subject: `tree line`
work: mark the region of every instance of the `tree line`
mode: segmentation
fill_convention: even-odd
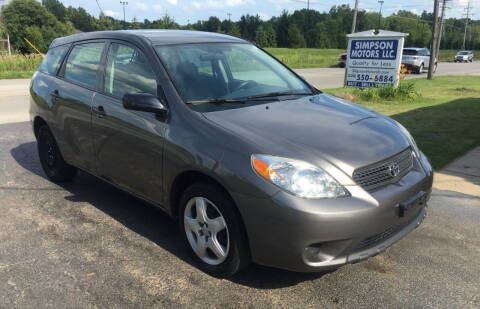
[[[97,18],[80,7],[65,6],[58,0],[44,0],[40,3],[34,0],[13,0],[3,7],[1,13],[0,34],[8,33],[14,48],[24,54],[32,51],[23,38],[26,37],[42,51],[46,51],[50,43],[54,38],[71,34],[79,31],[84,32],[104,30],[134,29],[185,29],[224,33],[251,41],[263,47],[316,48],[330,48],[345,49],[347,44],[346,34],[350,33],[354,10],[347,5],[335,5],[327,12],[303,9],[292,12],[283,11],[281,15],[264,21],[257,15],[244,15],[237,21],[221,20],[215,16],[185,25],[180,25],[170,16],[166,14],[159,19],[151,21],[147,19],[140,21],[135,18],[124,25],[123,21],[101,14]],[[388,30],[408,33],[405,46],[428,47],[431,40],[432,32],[433,14],[425,11],[419,15],[403,9],[387,17],[381,17],[379,13],[360,10],[357,17],[357,31],[380,28]],[[445,22],[443,37],[441,44],[441,49],[461,49],[463,39],[464,19],[448,18]],[[469,20],[466,49],[480,49],[480,20]]]

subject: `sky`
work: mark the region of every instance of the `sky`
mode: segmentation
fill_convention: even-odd
[[[159,19],[166,13],[174,18],[177,23],[182,24],[193,23],[199,20],[205,20],[212,16],[216,16],[222,20],[227,18],[230,13],[232,20],[237,20],[244,14],[258,14],[262,19],[267,20],[273,16],[279,16],[284,9],[290,12],[307,7],[307,0],[129,0],[126,9],[126,19],[130,22],[134,17],[142,21],[146,18],[152,20]],[[66,6],[71,5],[75,7],[81,6],[94,16],[98,16],[101,8],[105,14],[123,20],[123,10],[119,0],[59,0]],[[433,0],[384,0],[382,14],[385,16],[402,9],[421,14],[422,10],[433,11]],[[329,10],[333,5],[348,4],[353,7],[356,0],[310,0],[310,8],[323,12]],[[447,12],[447,17],[462,18],[468,0],[450,0]],[[380,5],[377,0],[359,0],[359,8],[372,11],[379,11]],[[470,0],[473,7],[474,19],[480,19],[480,0]]]

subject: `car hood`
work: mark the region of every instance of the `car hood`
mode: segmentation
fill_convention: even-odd
[[[339,98],[324,94],[292,100],[278,101],[241,108],[205,113],[206,118],[239,136],[252,142],[261,153],[287,157],[304,160],[314,164],[320,164],[325,160],[343,170],[350,177],[355,169],[381,160],[396,154],[409,146],[408,140],[401,132],[393,120],[376,112]]]

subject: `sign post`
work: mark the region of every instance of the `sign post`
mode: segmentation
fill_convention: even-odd
[[[404,39],[408,34],[404,33],[380,30],[376,35],[374,29],[362,32],[347,35],[349,40],[348,44],[346,70],[346,86],[359,87],[363,88],[385,86],[393,85],[394,87],[398,86]]]

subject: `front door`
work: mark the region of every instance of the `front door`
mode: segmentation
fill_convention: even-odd
[[[162,179],[163,141],[166,124],[152,113],[127,110],[122,105],[123,94],[141,92],[157,95],[157,81],[151,66],[142,52],[133,46],[120,43],[112,42],[109,46],[105,63],[105,75],[102,89],[93,96],[93,113],[92,122],[97,174],[122,187],[151,201],[161,203],[162,193]]]

